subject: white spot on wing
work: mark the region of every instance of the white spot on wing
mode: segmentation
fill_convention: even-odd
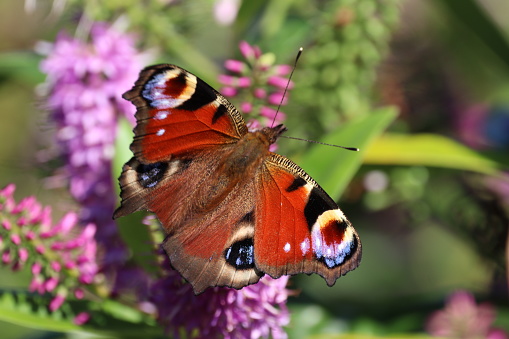
[[[306,238],[305,240],[301,242],[300,247],[303,255],[305,255],[308,251],[310,248],[310,242],[309,238]]]
[[[159,129],[156,133],[157,136],[161,136],[165,133],[165,129]]]
[[[161,111],[157,112],[155,116],[153,117],[158,120],[162,120],[166,118],[169,114],[169,112],[167,111]]]
[[[286,253],[288,253],[290,251],[291,247],[290,243],[287,242],[284,246],[284,248],[283,248]]]

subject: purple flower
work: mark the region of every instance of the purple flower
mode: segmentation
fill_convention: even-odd
[[[473,296],[469,293],[465,291],[458,291],[449,297],[443,310],[437,311],[430,316],[426,326],[427,332],[434,336],[452,338],[471,339],[494,338],[507,339],[507,337],[502,331],[493,329],[492,330],[491,326],[495,318],[495,311],[494,307],[486,303],[477,305]]]
[[[52,112],[51,117],[57,129],[56,136],[64,162],[64,171],[67,180],[57,180],[61,182],[68,182],[71,194],[81,206],[79,218],[81,224],[86,226],[87,231],[66,246],[78,247],[88,240],[90,233],[95,233],[95,237],[106,253],[102,265],[102,271],[116,270],[125,261],[127,253],[118,233],[116,224],[111,217],[116,204],[111,167],[118,120],[123,116],[134,124],[134,107],[120,96],[132,86],[144,62],[142,55],[137,52],[134,41],[131,36],[124,34],[103,23],[95,23],[90,30],[88,42],[60,33],[41,66],[42,71],[47,74],[47,86],[49,90],[47,105]],[[87,273],[81,276],[84,281],[90,281],[90,275]],[[65,232],[65,225],[62,225],[58,232]],[[89,248],[85,250],[94,252],[96,248]],[[63,245],[55,242],[55,248]],[[86,266],[86,259],[81,265]]]
[[[219,82],[224,85],[221,91],[224,95],[230,98],[234,98],[239,97],[242,101],[238,106],[243,114],[250,114],[251,118],[259,119],[263,126],[270,126],[280,124],[285,118],[284,113],[276,110],[280,104],[284,107],[288,100],[289,90],[294,87],[292,82],[288,83],[288,79],[284,77],[291,71],[291,66],[285,65],[274,65],[269,61],[274,58],[266,57],[269,55],[264,55],[258,47],[249,45],[247,42],[243,41],[238,45],[240,50],[246,61],[234,60],[227,60],[224,65],[227,70],[235,75],[219,75]],[[288,84],[288,89],[283,100],[283,92]]]
[[[240,290],[221,287],[210,288],[198,296],[194,295],[190,284],[186,283],[178,273],[170,268],[167,261],[167,276],[152,286],[150,300],[157,308],[159,312],[159,320],[175,337],[179,337],[179,333],[183,328],[188,334],[198,330],[199,338],[269,338],[286,338],[287,336],[282,327],[289,323],[289,313],[285,303],[290,292],[285,287],[288,280],[287,276],[275,280],[266,275],[256,284],[245,287]]]

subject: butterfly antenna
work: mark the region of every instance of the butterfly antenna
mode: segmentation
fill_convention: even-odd
[[[355,151],[359,151],[359,148],[353,147],[348,147],[332,144],[322,142],[306,139],[299,138],[287,136],[281,136],[279,137],[290,139],[305,141],[324,145],[329,146],[341,148],[346,150]]]
[[[297,63],[303,51],[303,49],[304,48],[300,47],[297,54],[293,67],[284,90],[283,95],[279,104],[277,108],[276,113],[274,117],[272,122],[272,126],[274,126],[275,121],[278,114],[280,110],[280,108],[286,95],[287,91],[291,81],[292,77],[297,65]]]

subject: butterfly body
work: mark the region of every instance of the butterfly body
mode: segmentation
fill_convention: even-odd
[[[257,282],[265,272],[275,278],[288,274],[317,273],[323,276],[329,285],[333,285],[336,279],[358,265],[361,257],[361,243],[355,230],[334,202],[307,173],[288,159],[270,151],[269,147],[287,129],[281,125],[250,132],[238,111],[224,97],[194,75],[174,65],[155,65],[143,70],[133,89],[123,95],[137,106],[135,136],[131,146],[134,156],[124,167],[120,180],[122,202],[113,217],[120,217],[139,210],[149,210],[156,214],[167,234],[163,245],[172,265],[193,287],[196,294],[211,286],[227,286],[238,288]]]

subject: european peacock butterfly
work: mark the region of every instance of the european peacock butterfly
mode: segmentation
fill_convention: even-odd
[[[164,64],[147,67],[141,73],[133,88],[122,96],[136,106],[137,125],[134,129],[135,136],[131,148],[135,156],[124,165],[120,179],[122,205],[114,212],[114,219],[141,210],[149,210],[156,214],[166,233],[163,245],[173,267],[190,283],[197,295],[212,286],[228,286],[238,289],[257,282],[265,273],[274,278],[301,273],[316,273],[322,276],[331,287],[340,276],[357,267],[361,258],[361,243],[355,230],[337,205],[307,173],[289,159],[269,151],[269,147],[287,129],[281,125],[250,132],[239,112],[228,100],[199,78],[178,66]]]

